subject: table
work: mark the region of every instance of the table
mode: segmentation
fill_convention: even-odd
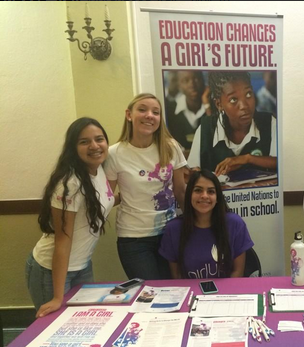
[[[291,283],[290,277],[256,277],[252,278],[240,278],[214,279],[219,290],[218,294],[239,294],[246,293],[250,294],[267,292],[272,288],[295,288]],[[267,310],[267,320],[266,324],[275,331],[275,337],[271,337],[271,342],[262,341],[262,344],[272,347],[300,347],[304,346],[304,332],[288,332],[282,333],[277,330],[279,320],[288,320],[303,321],[303,312],[295,312],[273,313]],[[24,347],[36,337],[62,313],[66,307],[64,304],[61,309],[43,318],[38,319],[27,329],[12,342],[8,347]],[[194,295],[201,294],[199,287],[199,280],[194,279],[192,280],[173,280],[151,281],[146,281],[145,284],[151,286],[190,286],[194,293]],[[107,342],[106,347],[110,347],[121,332],[132,315],[130,312],[123,322]],[[185,328],[182,344],[183,347],[186,347],[190,326],[190,318],[188,318]],[[71,289],[65,296],[65,301],[72,297],[81,286],[78,286]],[[260,344],[252,339],[250,334],[248,347],[259,346]],[[188,311],[187,303],[188,295],[181,309],[182,313]]]

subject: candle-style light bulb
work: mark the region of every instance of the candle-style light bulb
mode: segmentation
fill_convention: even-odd
[[[105,5],[105,19],[106,21],[110,21],[110,15],[109,10],[107,5]]]
[[[69,6],[67,6],[67,21],[72,21],[71,17],[70,12]]]
[[[90,18],[89,9],[87,2],[85,5],[85,18]]]

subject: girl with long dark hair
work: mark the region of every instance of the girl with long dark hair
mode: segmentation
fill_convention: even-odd
[[[99,237],[104,231],[104,226],[107,216],[113,205],[115,199],[111,189],[101,165],[108,155],[108,138],[106,132],[99,122],[91,118],[83,117],[73,122],[67,131],[64,145],[55,169],[47,183],[42,201],[41,212],[38,219],[43,235],[34,248],[27,261],[26,272],[28,288],[37,312],[36,317],[42,317],[60,308],[62,303],[64,294],[72,287],[80,283],[93,282],[93,275],[91,258]]]
[[[194,278],[239,277],[243,276],[245,261],[245,252],[254,245],[249,235],[245,222],[236,214],[229,212],[220,184],[216,176],[208,170],[205,169],[200,172],[196,171],[191,174],[186,190],[183,216],[175,219],[168,223],[164,234],[159,252],[164,257],[169,261],[172,278]]]

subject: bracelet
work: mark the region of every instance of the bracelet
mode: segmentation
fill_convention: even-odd
[[[207,104],[203,104],[203,105],[205,109],[205,110],[209,108],[210,108],[210,104],[208,102]]]

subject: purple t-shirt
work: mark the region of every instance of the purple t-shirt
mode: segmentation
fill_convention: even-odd
[[[219,273],[217,262],[217,248],[215,244],[215,238],[211,229],[194,227],[192,235],[185,248],[184,255],[184,267],[188,278],[214,278],[221,277],[224,275]],[[254,244],[250,237],[246,224],[239,215],[232,213],[227,213],[226,216],[227,230],[228,230],[232,259],[234,259],[253,246]],[[177,218],[169,222],[168,222],[163,236],[159,253],[170,262],[177,262],[181,230],[182,228],[182,218]]]

